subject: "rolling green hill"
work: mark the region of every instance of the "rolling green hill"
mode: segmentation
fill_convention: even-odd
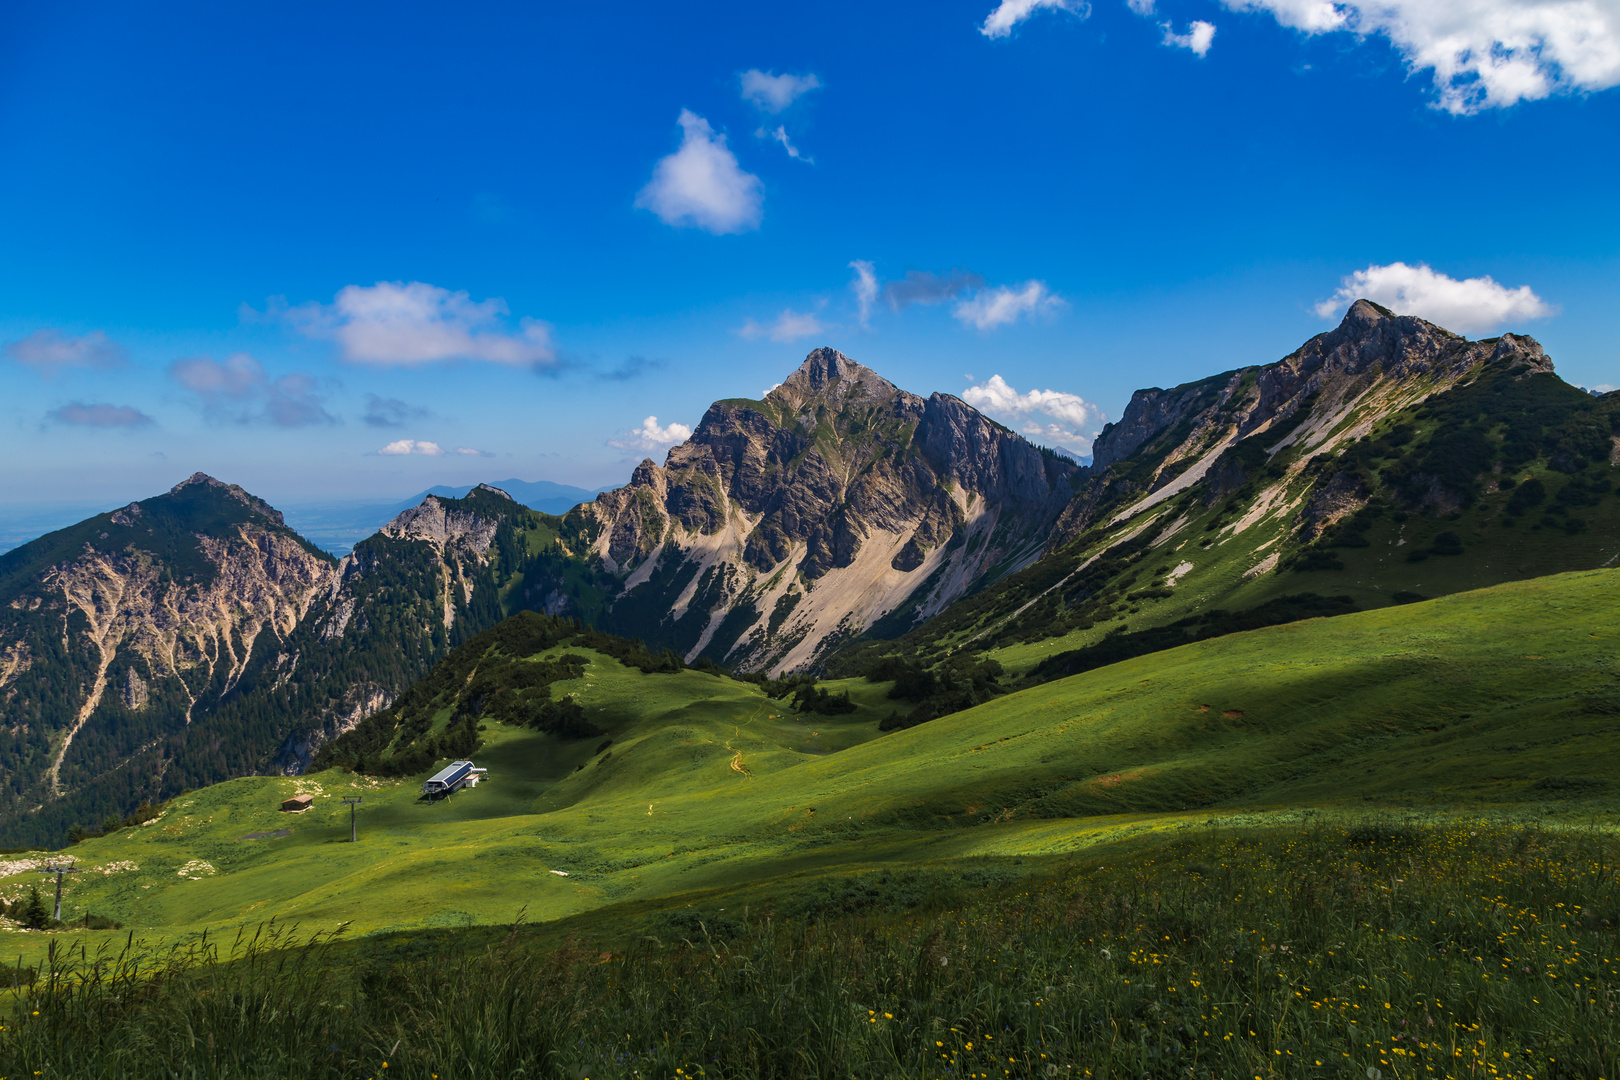
[[[1423,813],[1588,815],[1611,805],[1620,705],[1613,610],[1620,595],[1620,572],[1601,570],[1516,582],[1428,601],[1222,636],[1049,683],[911,729],[878,736],[889,685],[852,680],[829,687],[849,690],[857,710],[837,717],[795,712],[756,685],[696,670],[648,673],[569,639],[549,642],[519,662],[540,666],[579,656],[578,676],[549,683],[551,695],[572,694],[601,739],[486,721],[478,762],[491,770],[487,782],[431,806],[416,795],[423,773],[399,780],[328,770],[301,777],[245,777],[181,796],[153,821],[79,844],[71,852],[88,871],[69,883],[65,917],[90,911],[164,938],[273,917],[371,932],[507,921],[523,908],[530,919],[549,920],[629,901],[768,893],[775,883],[881,867],[950,866],[988,857],[1044,858],[1132,832],[1181,828],[1204,821],[1399,806]],[[0,867],[0,895],[15,900],[33,877],[36,859],[17,855]],[[361,795],[359,844],[350,845],[343,795]],[[276,806],[296,791],[316,796],[310,812],[283,815]],[[32,955],[46,936],[14,934],[7,946]],[[431,722],[444,731],[456,708],[442,698]]]

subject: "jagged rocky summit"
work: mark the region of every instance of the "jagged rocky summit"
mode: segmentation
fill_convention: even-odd
[[[1049,545],[1060,548],[1097,522],[1103,507],[1111,519],[1123,522],[1210,478],[1205,490],[1211,501],[1241,486],[1248,477],[1229,459],[1224,470],[1215,466],[1241,441],[1295,424],[1266,448],[1269,456],[1296,444],[1324,454],[1369,433],[1379,421],[1445,390],[1486,367],[1523,374],[1553,373],[1553,365],[1534,338],[1512,334],[1475,342],[1414,316],[1400,316],[1363,298],[1352,304],[1338,327],[1315,337],[1289,356],[1268,365],[1242,368],[1166,390],[1155,388],[1136,390],[1120,421],[1106,426],[1095,441],[1092,461],[1082,492],[1066,509]]]
[[[949,394],[916,397],[832,348],[820,348],[763,400],[726,399],[712,405],[690,439],[670,451],[663,467],[645,459],[628,484],[578,509],[593,554],[623,585],[612,607],[611,628],[675,648],[690,659],[703,654],[745,669],[780,672],[809,666],[827,648],[885,622],[896,631],[909,628],[972,589],[1037,559],[1048,530],[1070,498],[1078,465],[1035,446]]]

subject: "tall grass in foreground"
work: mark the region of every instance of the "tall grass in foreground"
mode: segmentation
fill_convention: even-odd
[[[1379,826],[1200,837],[1005,893],[942,898],[952,909],[884,910],[898,878],[864,879],[779,910],[863,913],[811,919],[684,912],[623,949],[613,940],[540,951],[517,929],[501,945],[431,958],[334,971],[326,939],[291,944],[274,928],[220,951],[207,944],[163,957],[65,955],[17,995],[0,1037],[0,1075],[12,1077],[479,1077],[1272,1077],[1620,1077],[1618,846],[1610,836],[1495,827],[1427,829]]]

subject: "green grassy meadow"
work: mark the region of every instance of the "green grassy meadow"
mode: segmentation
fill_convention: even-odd
[[[1295,820],[1307,809],[1341,815],[1397,808],[1448,819],[1459,812],[1574,823],[1608,818],[1617,753],[1616,571],[1595,571],[1517,582],[1422,603],[1280,626],[1184,646],[1023,691],[920,726],[878,737],[876,722],[892,708],[884,684],[843,681],[860,707],[846,716],[797,715],[750,684],[692,670],[649,675],[593,653],[584,677],[556,688],[576,695],[611,740],[573,740],[491,724],[477,761],[490,769],[488,781],[431,806],[418,800],[419,777],[383,781],[332,770],[304,777],[240,779],[181,796],[155,821],[78,844],[69,852],[86,871],[68,880],[63,919],[89,912],[124,923],[126,932],[76,932],[87,945],[133,931],[153,941],[181,941],[273,917],[315,930],[347,924],[351,935],[510,923],[520,913],[537,924],[629,905],[678,905],[716,894],[747,897],[864,871],[1030,859],[1030,869],[1127,835],[1172,834],[1208,822]],[[0,939],[8,954],[33,965],[54,935],[13,930]],[[13,899],[39,878],[29,856],[8,856],[0,894]],[[281,814],[279,802],[300,791],[316,796],[308,813]],[[360,795],[360,842],[350,845],[346,796]]]

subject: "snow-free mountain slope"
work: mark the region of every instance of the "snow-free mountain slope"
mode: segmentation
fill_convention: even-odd
[[[1620,554],[1620,502],[1614,498],[1620,395],[1596,397],[1560,381],[1538,342],[1515,334],[1477,342],[1360,300],[1338,326],[1276,363],[1240,369],[1174,388],[1138,391],[1120,422],[1106,428],[1041,561],[965,601],[898,642],[864,642],[831,661],[837,671],[857,670],[882,655],[935,659],[963,649],[986,650],[1014,671],[1026,671],[1070,650],[1109,649],[1087,655],[1117,657],[1124,641],[1184,619],[1188,638],[1232,622],[1218,612],[1269,609],[1278,619],[1394,603],[1555,572],[1611,565]]]
[[[810,665],[831,646],[886,619],[905,628],[943,609],[959,595],[1033,561],[1070,496],[1076,464],[1031,444],[951,395],[913,396],[831,348],[821,348],[762,400],[730,399],[713,404],[690,439],[671,450],[663,466],[644,460],[626,487],[601,495],[578,514],[593,535],[590,551],[623,585],[608,619],[613,630],[750,670],[786,671]]]

